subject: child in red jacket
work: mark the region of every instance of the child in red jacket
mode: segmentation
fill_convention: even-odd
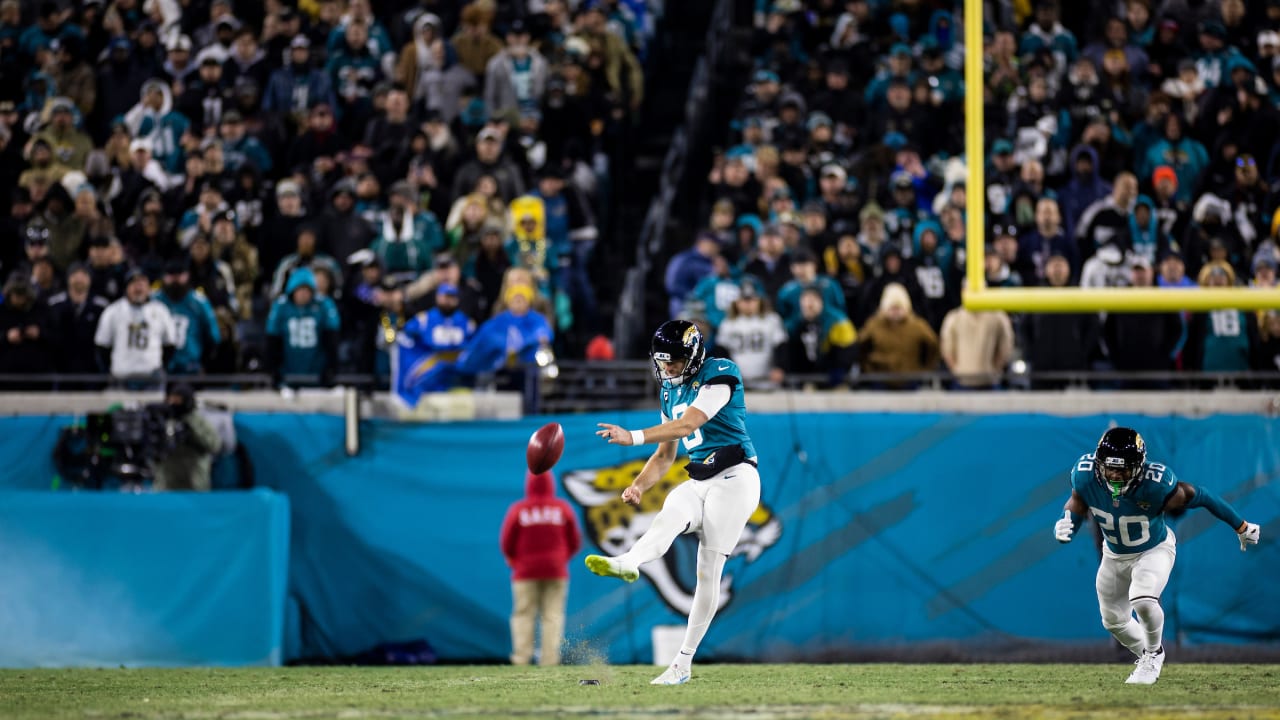
[[[549,472],[538,474],[528,472],[526,478],[526,497],[510,506],[503,523],[500,540],[502,552],[513,571],[513,612],[510,620],[513,650],[510,659],[514,665],[528,665],[533,658],[535,617],[540,617],[542,639],[539,665],[559,665],[567,596],[567,563],[581,549],[581,535],[575,512],[570,504],[554,495],[553,478]]]

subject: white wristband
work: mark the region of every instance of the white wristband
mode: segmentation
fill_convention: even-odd
[[[641,430],[632,430],[630,433],[633,446],[634,445],[641,445],[645,444],[644,432]]]

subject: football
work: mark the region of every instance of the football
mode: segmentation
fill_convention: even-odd
[[[564,440],[563,429],[559,423],[552,422],[545,425],[536,431],[531,437],[528,443],[526,453],[527,466],[532,473],[541,473],[549,471],[561,457],[564,446]]]

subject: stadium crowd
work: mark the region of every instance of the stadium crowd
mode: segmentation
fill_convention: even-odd
[[[521,3],[391,0],[373,13],[369,0],[47,0],[37,3],[3,0],[0,4],[0,332],[0,373],[110,373],[121,376],[259,371],[324,379],[336,372],[386,372],[388,346],[399,343],[456,355],[478,336],[499,344],[477,348],[475,362],[499,366],[545,345],[580,349],[595,331],[596,299],[587,269],[607,202],[611,151],[643,99],[642,55],[653,24],[644,0],[543,0]],[[543,317],[526,344],[511,345],[506,328],[525,328],[525,314]]]
[[[779,382],[789,375],[826,375],[833,384],[851,373],[950,371],[961,385],[988,386],[1016,359],[1033,371],[1280,370],[1280,315],[1275,312],[1026,315],[970,312],[962,308],[966,192],[981,192],[987,208],[986,277],[989,286],[1276,287],[1280,220],[1280,0],[1241,1],[1109,0],[1059,6],[1059,0],[989,2],[983,32],[986,188],[965,187],[961,3],[875,0],[758,0],[754,24],[754,73],[710,174],[704,229],[667,266],[665,281],[672,315],[696,319],[752,382]]]

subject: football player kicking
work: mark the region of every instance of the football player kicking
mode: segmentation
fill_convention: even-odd
[[[661,324],[651,342],[651,356],[661,389],[662,423],[640,431],[600,422],[597,434],[613,445],[659,444],[631,485],[621,493],[624,501],[639,507],[642,495],[662,478],[676,458],[678,441],[691,453],[687,469],[692,482],[685,481],[670,492],[652,524],[627,553],[614,557],[591,555],[584,560],[593,573],[632,582],[639,577],[639,566],[663,556],[680,533],[698,534],[697,581],[683,644],[672,664],[651,684],[676,685],[690,680],[692,659],[717,609],[724,564],[760,500],[760,484],[754,448],[746,430],[743,380],[737,365],[729,360],[705,357],[704,338],[691,322],[676,320]]]
[[[1164,519],[1167,512],[1202,507],[1232,527],[1238,535],[1241,551],[1260,540],[1260,526],[1245,521],[1234,508],[1209,489],[1179,481],[1173,471],[1161,464],[1146,462],[1145,442],[1134,429],[1118,427],[1104,432],[1095,453],[1082,456],[1071,473],[1072,491],[1062,518],[1055,523],[1054,534],[1059,543],[1069,542],[1089,512],[1100,526],[1105,541],[1095,583],[1103,626],[1139,658],[1126,683],[1148,685],[1157,682],[1166,656],[1161,642],[1165,615],[1158,601],[1171,573],[1176,553],[1176,538]]]

